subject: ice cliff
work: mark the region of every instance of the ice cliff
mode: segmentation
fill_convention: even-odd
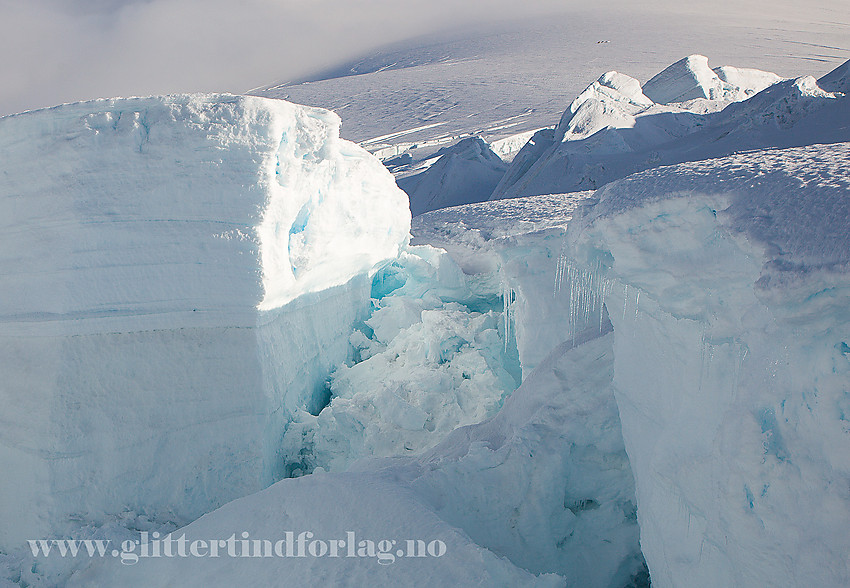
[[[595,194],[598,200],[572,228],[568,246],[574,264],[597,269],[608,285],[604,301],[614,326],[614,386],[626,446],[635,475],[642,548],[655,586],[843,586],[850,582],[846,521],[850,506],[850,385],[850,281],[848,277],[850,198],[850,145],[843,143],[744,154],[647,171],[611,184]]]
[[[0,429],[0,547],[18,545],[26,538],[47,536],[128,508],[188,521],[228,501],[263,488],[283,475],[279,444],[286,423],[295,409],[319,410],[329,369],[349,356],[348,332],[369,308],[370,271],[385,260],[395,258],[408,238],[410,215],[406,198],[380,163],[359,147],[338,138],[339,120],[334,113],[269,99],[220,95],[184,95],[166,97],[98,100],[0,118],[0,323],[0,362],[4,374],[0,402],[4,406]]]

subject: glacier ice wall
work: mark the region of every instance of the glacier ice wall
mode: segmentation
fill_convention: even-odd
[[[600,201],[571,231],[570,251],[585,267],[594,265],[609,283],[605,302],[615,329],[614,384],[625,442],[635,477],[642,548],[655,586],[847,585],[850,580],[846,523],[850,505],[850,347],[850,282],[848,278],[850,198],[850,145],[845,143],[751,153],[643,172],[607,186],[597,194]]]
[[[265,486],[280,476],[277,449],[289,413],[310,404],[332,366],[350,353],[346,335],[368,307],[371,268],[396,255],[407,239],[410,216],[406,198],[380,163],[360,148],[338,138],[339,118],[330,112],[267,99],[221,95],[180,96],[101,100],[0,118],[0,274],[0,361],[4,374],[0,436],[0,547],[63,530],[71,519],[84,520],[126,508],[167,512],[178,520],[194,518],[227,501]]]

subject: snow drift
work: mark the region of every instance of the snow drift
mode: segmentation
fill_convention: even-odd
[[[380,163],[356,145],[338,138],[339,118],[330,112],[262,98],[219,95],[98,100],[0,118],[0,220],[0,272],[5,277],[0,285],[0,360],[5,374],[0,399],[5,408],[0,429],[0,546],[18,545],[23,539],[65,532],[72,520],[95,520],[126,507],[187,521],[237,497],[260,489],[281,476],[277,446],[291,411],[314,404],[331,366],[347,357],[349,326],[367,310],[372,267],[397,255],[407,238],[410,218],[406,198]]]

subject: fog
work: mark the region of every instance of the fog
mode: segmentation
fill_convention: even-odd
[[[71,2],[55,0],[32,0],[28,2],[0,0],[0,115],[66,102],[91,98],[191,91],[219,91],[242,92],[260,85],[302,76],[390,43],[480,21],[503,21],[523,15],[539,14],[563,9],[565,2],[543,1],[522,4],[496,0],[432,1],[427,4],[380,0],[315,0],[310,2],[287,0],[79,0]]]
[[[843,0],[820,0],[795,9],[793,2],[752,0],[724,4],[713,3],[682,5],[666,0],[635,4],[624,0],[601,0],[589,3],[572,0],[430,0],[424,3],[399,0],[135,0],[0,0],[0,115],[88,98],[196,91],[244,92],[260,85],[297,78],[366,53],[387,44],[470,26],[508,25],[515,19],[581,10],[691,11],[696,15],[732,11],[756,24],[785,10],[791,19],[795,10],[812,18],[841,18]]]

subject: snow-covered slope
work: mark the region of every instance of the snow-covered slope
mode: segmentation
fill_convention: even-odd
[[[850,453],[848,387],[850,380],[850,227],[850,143],[748,153],[648,171],[608,185],[597,193],[598,203],[572,228],[567,250],[577,266],[592,269],[608,284],[604,299],[615,329],[614,382],[625,441],[636,479],[641,544],[655,586],[846,586],[850,580],[846,523],[850,505]]]
[[[663,165],[722,156],[743,150],[847,141],[850,136],[845,114],[850,100],[841,89],[846,83],[845,64],[823,78],[834,91],[823,90],[812,77],[781,81],[771,73],[725,67],[718,68],[718,75],[709,68],[705,57],[694,55],[675,63],[641,87],[636,80],[615,72],[604,74],[573,101],[554,131],[542,131],[515,158],[491,197],[495,199],[592,189],[635,172]]]
[[[850,57],[839,0],[822,0],[803,11],[791,6],[749,7],[740,4],[616,3],[564,5],[551,14],[494,25],[465,26],[449,33],[399,43],[301,80],[273,84],[251,92],[329,108],[344,117],[343,136],[359,143],[389,165],[397,179],[424,170],[438,150],[470,137],[481,137],[504,161],[511,161],[536,130],[555,125],[568,103],[602,72],[616,70],[645,81],[688,52],[710,55],[716,60],[748,66],[711,69],[704,63],[681,67],[694,85],[694,71],[699,73],[714,97],[742,99],[779,77],[757,69],[775,71],[785,78],[810,73],[820,76]],[[638,158],[650,162],[609,176],[599,170],[613,167],[606,162],[581,162],[569,173],[575,181],[560,185],[539,176],[541,185],[524,190],[508,181],[495,191],[501,197],[595,189],[607,181],[655,165],[651,149]],[[650,130],[653,141],[680,136],[687,121],[677,120]],[[464,199],[438,198],[445,207],[473,201],[468,193],[484,190],[464,190]],[[414,208],[414,213],[436,207]]]
[[[537,577],[474,543],[467,535],[429,510],[407,485],[399,484],[392,475],[348,473],[315,475],[283,481],[259,493],[237,500],[198,520],[173,536],[175,540],[184,534],[187,541],[225,540],[236,532],[232,557],[222,548],[215,557],[143,558],[132,565],[123,565],[116,559],[96,561],[92,567],[75,575],[66,585],[74,587],[122,586],[126,588],[177,585],[184,587],[235,586],[286,586],[302,584],[326,586],[362,586],[451,585],[475,585],[556,588],[564,585],[558,576]],[[261,541],[258,551],[243,550],[240,540]],[[428,544],[440,557],[428,556]],[[408,540],[413,542],[413,548],[407,552]],[[293,534],[286,545],[287,532]],[[262,541],[270,542],[266,549]]]
[[[503,176],[507,167],[503,160],[479,137],[471,137],[462,140],[451,147],[441,149],[433,156],[439,158],[423,172],[399,178],[396,183],[409,195],[411,212],[414,216],[431,210],[487,200],[495,187]]]
[[[339,118],[330,112],[262,98],[218,94],[105,100],[76,104],[0,118],[0,274],[0,362],[4,375],[0,395],[4,408],[0,438],[0,545],[8,547],[128,508],[188,521],[229,500],[260,489],[283,475],[277,446],[292,411],[313,406],[330,369],[350,354],[346,335],[368,308],[371,269],[397,255],[408,238],[408,201],[379,162],[362,149],[338,138]]]
[[[818,80],[818,86],[828,92],[837,92],[850,93],[850,60],[849,60],[825,75]]]

